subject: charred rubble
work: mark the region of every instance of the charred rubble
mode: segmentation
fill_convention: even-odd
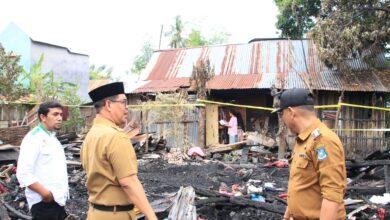
[[[158,215],[159,219],[178,219],[183,213],[177,210],[185,210],[197,218],[186,218],[190,219],[281,219],[287,204],[286,197],[289,172],[289,165],[287,160],[277,160],[277,148],[251,142],[245,142],[232,146],[222,146],[212,149],[205,149],[194,146],[184,153],[179,149],[167,147],[164,138],[151,136],[133,141],[139,161],[139,177],[144,186],[148,197]],[[390,189],[390,151],[381,152],[377,151],[371,154],[362,161],[347,161],[348,187],[345,197],[346,208],[349,219],[390,219],[390,201],[385,201]],[[31,219],[23,188],[20,187],[16,178],[16,163],[19,147],[4,143],[0,148],[0,154],[8,156],[0,157],[0,219]],[[80,148],[83,140],[75,134],[67,134],[58,137],[64,147],[67,158],[70,190],[70,198],[66,207],[70,215],[68,219],[85,219],[88,208],[87,193],[85,186],[86,176],[82,169],[80,161]],[[142,214],[138,213],[139,218],[143,218]],[[148,147],[144,146],[148,141]]]

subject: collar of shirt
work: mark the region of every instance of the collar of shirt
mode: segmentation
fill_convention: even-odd
[[[39,123],[38,126],[39,128],[47,134],[52,137],[56,135],[56,133],[55,132],[51,132],[46,129],[42,124],[43,123]]]
[[[123,130],[116,125],[116,124],[109,120],[103,117],[99,116],[98,116],[94,119],[93,124],[96,125],[104,125],[112,127],[116,129],[117,130]]]
[[[309,137],[313,130],[317,128],[321,123],[322,122],[318,119],[317,118],[315,122],[314,122],[307,128],[297,136],[297,140],[302,141],[306,140]]]

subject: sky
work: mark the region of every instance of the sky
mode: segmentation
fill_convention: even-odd
[[[41,41],[66,47],[75,52],[90,55],[90,64],[112,66],[114,70],[113,75],[121,77],[125,74],[126,70],[130,70],[134,59],[139,53],[144,43],[149,40],[157,50],[162,25],[164,32],[169,31],[176,15],[180,15],[185,25],[185,29],[188,33],[193,27],[199,30],[207,37],[211,37],[212,33],[222,31],[232,34],[227,43],[232,44],[249,42],[252,38],[271,38],[279,36],[275,27],[277,10],[273,0],[199,0],[195,1],[181,0],[141,0],[137,1],[123,0],[31,0],[1,0],[0,27],[0,32],[11,22],[16,24],[34,40]],[[161,50],[168,48],[169,37],[162,36]]]

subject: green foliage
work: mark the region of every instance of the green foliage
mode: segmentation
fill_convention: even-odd
[[[46,73],[42,72],[42,66],[44,59],[44,54],[41,54],[39,61],[35,64],[31,66],[29,72],[23,71],[24,79],[28,79],[28,89],[33,96],[35,100],[39,102],[43,102],[49,100],[56,100],[58,96],[59,90],[61,83],[55,80],[53,70]]]
[[[0,43],[0,95],[6,96],[7,101],[14,101],[18,99],[22,96],[27,94],[27,90],[23,88],[23,86],[19,79],[22,75],[23,68],[19,64],[20,56],[13,55],[13,53],[7,53],[4,49]]]
[[[92,64],[89,69],[89,78],[90,80],[103,79],[112,79],[112,76],[111,76],[113,69],[113,67],[107,67],[106,65],[102,65],[98,67],[93,64]]]
[[[175,22],[172,26],[171,24],[171,30],[165,33],[166,36],[170,36],[171,38],[169,45],[172,47],[170,48],[183,48],[185,45],[185,40],[182,35],[183,35],[184,29],[184,25],[182,21],[181,16],[177,15],[175,18]]]
[[[61,103],[69,108],[69,116],[68,120],[63,122],[61,129],[61,132],[65,133],[72,132],[79,132],[83,128],[85,124],[85,120],[81,115],[80,109],[79,105],[81,104],[81,100],[79,96],[77,95],[78,87],[79,86],[67,83],[63,83],[61,87],[61,92],[59,98]]]
[[[216,31],[207,41],[208,46],[209,45],[220,44],[228,43],[227,42],[231,35],[230,33],[223,31]]]
[[[228,39],[230,36],[230,34],[226,32],[215,32],[212,37],[208,39],[202,35],[201,31],[200,30],[192,29],[192,30],[186,39],[185,47],[189,48],[194,47],[202,46],[207,45],[221,44],[226,43]]]
[[[146,66],[152,56],[153,52],[153,47],[151,42],[150,41],[146,41],[143,46],[140,52],[140,54],[135,57],[131,71],[134,75],[135,74],[139,75],[141,72]]]
[[[85,122],[83,117],[81,115],[79,106],[81,103],[81,99],[77,94],[78,86],[70,83],[65,82],[61,82],[54,79],[54,75],[53,71],[48,72],[46,73],[42,72],[42,66],[44,59],[44,54],[42,54],[37,64],[35,64],[30,68],[30,72],[24,72],[24,76],[29,82],[29,90],[34,96],[37,102],[42,102],[50,100],[58,100],[62,105],[67,106],[69,105],[69,117],[67,121],[64,121],[62,126],[61,131],[65,133],[74,131],[75,132],[80,131],[80,128],[82,128]]]
[[[215,31],[210,38],[206,38],[199,29],[193,28],[186,38],[184,35],[183,37],[185,28],[184,23],[180,16],[175,16],[175,24],[171,26],[171,30],[165,33],[166,36],[170,36],[171,38],[169,45],[173,48],[181,48],[185,47],[189,48],[207,45],[220,44],[226,43],[229,38],[231,34],[224,31]]]
[[[202,46],[207,44],[207,40],[202,36],[200,31],[198,30],[192,29],[192,30],[185,42],[185,47],[189,48],[198,46]]]
[[[277,16],[277,20],[276,27],[281,30],[280,37],[287,37],[293,39],[298,39],[303,37],[303,35],[313,28],[315,24],[314,18],[318,16],[321,8],[321,0],[274,0],[279,10],[279,14]]]
[[[278,20],[276,25],[281,31],[281,36],[294,39],[301,38],[306,32],[316,45],[321,59],[329,67],[335,66],[340,69],[346,71],[350,70],[349,66],[345,65],[345,60],[353,58],[363,58],[373,68],[379,68],[375,62],[376,56],[386,50],[385,46],[389,44],[390,36],[390,1],[376,0],[357,0],[353,1],[339,0],[274,0],[279,10]]]
[[[385,46],[389,44],[390,40],[390,1],[374,0],[369,1],[365,0],[348,1],[342,0],[322,0],[322,7],[323,15],[318,18],[317,24],[310,36],[315,42],[319,51],[321,59],[328,65],[335,65],[339,68],[349,68],[343,65],[345,60],[353,57],[361,57],[372,66],[370,67],[377,68],[375,61],[377,54],[381,53],[385,50]]]

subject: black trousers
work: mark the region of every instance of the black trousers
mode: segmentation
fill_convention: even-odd
[[[67,216],[64,206],[61,206],[57,203],[55,201],[48,203],[42,201],[38,203],[33,205],[31,209],[32,216],[32,220],[64,220]]]

